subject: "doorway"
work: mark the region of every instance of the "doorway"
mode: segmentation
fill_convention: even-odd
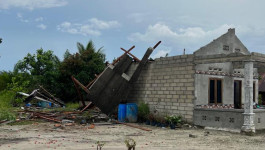
[[[234,83],[234,108],[237,109],[241,109],[241,104],[242,90],[242,81],[238,80],[235,80]]]

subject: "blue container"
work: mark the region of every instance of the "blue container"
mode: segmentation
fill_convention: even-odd
[[[119,104],[118,111],[118,121],[121,122],[125,122],[126,116],[126,104]]]
[[[137,122],[138,107],[136,103],[127,103],[126,112],[126,119],[130,122],[132,123]]]
[[[51,103],[50,102],[42,101],[38,104],[40,104],[40,107],[46,108],[51,107]]]

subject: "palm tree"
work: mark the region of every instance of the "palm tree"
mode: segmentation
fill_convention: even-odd
[[[103,52],[103,47],[102,47],[97,50],[96,49],[92,40],[90,40],[85,48],[84,45],[79,42],[77,42],[77,46],[79,54],[81,54],[87,51],[91,51],[89,52],[94,53],[100,57],[105,61],[105,54]]]

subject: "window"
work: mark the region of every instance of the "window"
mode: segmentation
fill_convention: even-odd
[[[209,99],[209,103],[212,104],[218,104],[222,103],[222,79],[209,79],[209,93],[208,91]]]
[[[225,50],[229,51],[229,46],[227,45],[223,45],[223,50]]]

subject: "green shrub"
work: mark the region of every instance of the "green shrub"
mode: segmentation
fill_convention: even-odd
[[[180,116],[170,115],[172,116],[166,116],[165,119],[167,123],[172,124],[178,124],[182,122],[182,117]]]
[[[11,101],[14,99],[15,95],[15,93],[11,91],[3,90],[5,91],[0,92],[0,109],[3,108],[8,108],[12,107]]]
[[[0,108],[0,120],[15,120],[16,118],[15,112],[14,114],[11,110],[12,109],[5,108]]]
[[[11,100],[15,98],[14,97],[15,93],[11,91],[7,91],[5,90],[0,92],[0,120],[15,120],[16,118],[15,113],[12,112],[12,107]]]
[[[141,119],[147,119],[148,115],[150,114],[150,110],[148,104],[144,103],[145,102],[140,102],[138,105],[138,117]]]

